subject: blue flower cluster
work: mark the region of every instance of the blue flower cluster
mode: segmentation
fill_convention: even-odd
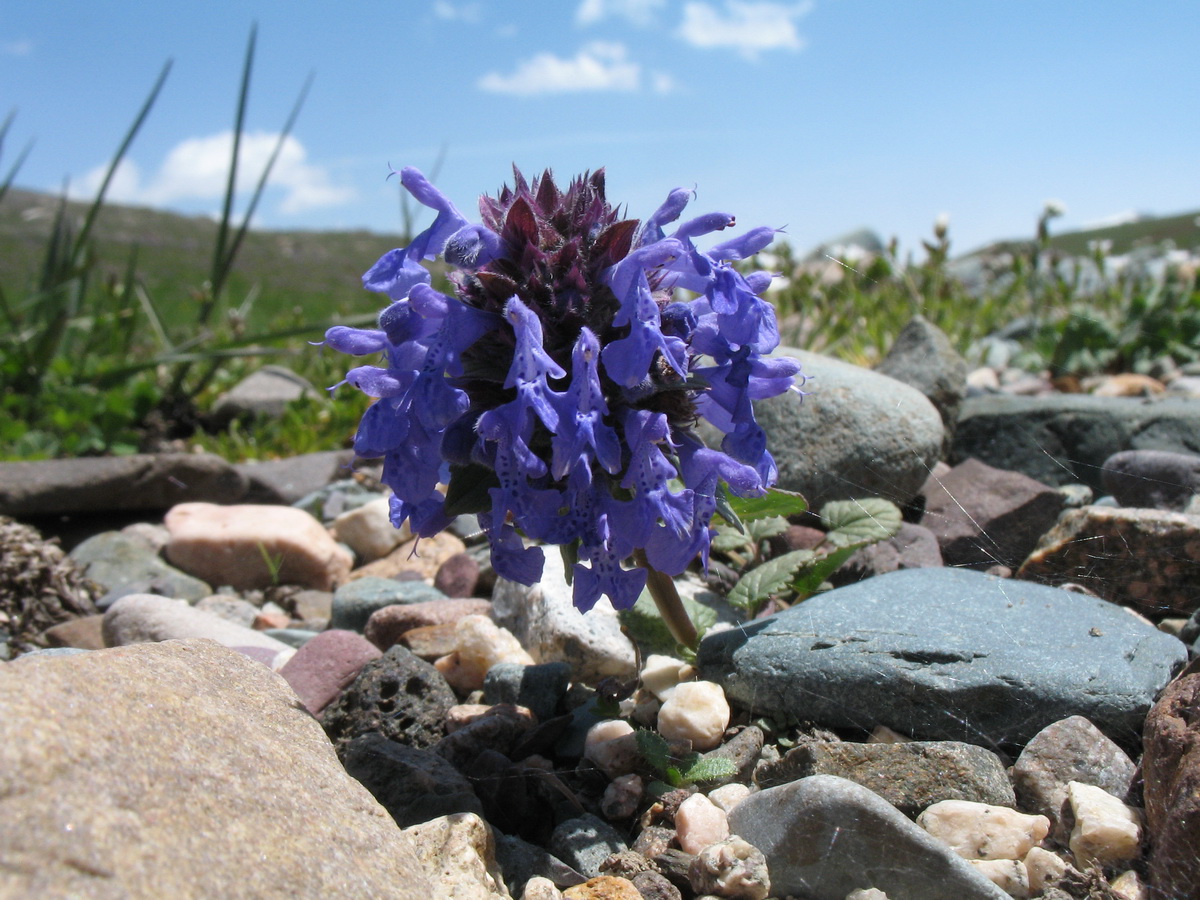
[[[573,564],[574,604],[586,612],[605,593],[617,609],[632,606],[646,583],[646,569],[623,565],[639,550],[649,565],[669,575],[679,575],[697,556],[707,565],[712,519],[722,490],[741,496],[761,495],[775,480],[777,471],[751,403],[793,388],[800,371],[795,359],[767,355],[779,344],[774,308],[760,296],[772,278],[767,272],[744,275],[731,265],[767,247],[776,231],[761,227],[701,252],[693,239],[734,226],[732,215],[706,214],[666,231],[681,216],[691,193],[679,188],[645,221],[623,220],[605,198],[603,171],[585,175],[561,191],[548,171],[530,183],[515,170],[515,185],[480,201],[482,223],[471,223],[416,169],[404,168],[400,183],[437,217],[409,246],[386,253],[363,277],[364,286],[391,298],[375,329],[330,328],[324,344],[354,356],[382,355],[384,364],[352,368],[344,381],[376,399],[363,417],[353,445],[361,457],[383,457],[383,481],[392,488],[392,521],[426,537],[436,533],[460,512],[477,512],[499,576],[530,585],[542,576],[543,550],[527,540],[562,546]],[[455,297],[435,290],[423,261],[440,257],[451,267]],[[725,434],[719,450],[705,447],[694,429],[701,416]],[[674,299],[677,288],[695,299]]]

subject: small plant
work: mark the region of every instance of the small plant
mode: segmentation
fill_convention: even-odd
[[[637,729],[636,740],[639,753],[646,762],[660,777],[664,786],[668,788],[676,788],[698,783],[709,782],[731,777],[737,774],[737,768],[731,760],[719,757],[705,758],[698,752],[693,751],[678,759],[671,756],[669,743],[657,732],[647,729]],[[650,790],[654,792],[657,784],[651,783]]]

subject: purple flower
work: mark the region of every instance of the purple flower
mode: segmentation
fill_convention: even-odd
[[[747,497],[763,493],[776,476],[752,402],[794,388],[800,365],[786,357],[766,357],[780,342],[773,308],[760,296],[771,281],[767,272],[744,274],[732,264],[765,249],[777,231],[761,227],[700,250],[695,240],[734,226],[733,216],[717,212],[685,221],[667,234],[686,207],[692,192],[677,188],[644,223],[623,219],[605,198],[603,171],[577,178],[563,191],[548,172],[530,182],[514,169],[514,184],[480,200],[481,222],[471,223],[415,169],[405,168],[400,180],[416,199],[436,212],[435,221],[407,247],[388,252],[364,275],[364,285],[391,298],[375,329],[330,328],[323,343],[355,357],[379,357],[349,370],[344,382],[377,399],[364,416],[355,439],[356,453],[383,458],[383,480],[393,489],[392,521],[431,536],[460,512],[477,512],[498,574],[529,585],[541,578],[544,543],[573,547],[575,604],[586,612],[605,594],[618,609],[633,605],[646,582],[646,571],[629,563],[639,549],[657,570],[676,576],[697,560],[707,566],[712,518],[723,490]],[[437,291],[423,262],[440,256],[451,269],[453,295]],[[704,447],[694,429],[701,417],[725,434],[720,449]],[[676,299],[675,289],[691,291],[695,299]]]

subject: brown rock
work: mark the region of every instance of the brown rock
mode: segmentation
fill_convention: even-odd
[[[319,726],[297,703],[293,692],[267,668],[209,641],[181,641],[131,646],[64,657],[30,657],[0,666],[0,877],[0,894],[10,897],[182,897],[397,898],[423,900],[436,896],[413,846],[369,793],[345,773]]]
[[[469,553],[461,552],[449,557],[439,567],[434,579],[434,585],[450,598],[465,598],[472,597],[479,579],[480,571],[479,563]]]
[[[1200,674],[1189,674],[1170,683],[1148,715],[1143,733],[1144,751],[1142,761],[1146,822],[1150,840],[1149,872],[1156,896],[1178,900],[1198,900],[1200,896],[1200,777]]]
[[[643,896],[637,887],[629,880],[619,876],[601,875],[581,884],[570,887],[563,891],[563,900],[643,900]]]
[[[419,627],[406,631],[399,643],[420,658],[432,662],[453,653],[457,645],[456,623],[446,623],[444,624]]]
[[[465,546],[459,538],[447,532],[442,532],[430,538],[409,541],[402,544],[386,556],[354,570],[349,577],[351,581],[368,575],[389,578],[394,578],[406,572],[412,572],[422,579],[432,581],[442,563],[452,556],[465,551]]]
[[[341,691],[355,680],[364,664],[383,655],[377,647],[355,632],[335,629],[319,633],[303,645],[281,669],[280,673],[300,698],[310,712],[319,716],[326,706],[340,695]]]
[[[335,542],[324,527],[310,514],[292,507],[245,504],[225,507],[209,503],[188,503],[173,507],[163,519],[171,535],[165,554],[172,564],[214,585],[228,585],[240,590],[266,588],[278,583],[328,590],[348,577],[353,560],[351,554]]]
[[[101,614],[83,617],[58,624],[46,630],[44,634],[48,645],[52,647],[68,647],[91,650],[105,649],[105,645],[101,628],[105,616]]]
[[[435,625],[454,624],[467,615],[489,615],[491,608],[490,601],[479,599],[459,599],[455,600],[437,600],[408,604],[394,604],[378,610],[370,616],[364,630],[365,637],[383,651],[397,643],[408,632],[414,629]],[[453,651],[455,645],[451,644],[447,653]]]

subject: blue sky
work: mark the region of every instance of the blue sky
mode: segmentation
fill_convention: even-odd
[[[16,111],[0,172],[30,140],[35,142],[17,183],[37,189],[86,191],[116,147],[165,60],[175,68],[116,185],[115,199],[197,213],[218,209],[241,62],[251,23],[258,22],[258,50],[250,105],[246,170],[262,161],[309,71],[316,79],[257,221],[265,227],[399,229],[397,181],[385,181],[389,165],[430,169],[442,158],[437,182],[465,212],[508,179],[513,161],[529,173],[550,166],[562,178],[588,168],[607,167],[610,199],[644,217],[677,185],[697,188],[693,211],[731,211],[742,225],[786,226],[791,241],[802,249],[865,224],[911,248],[947,213],[955,251],[1031,232],[1044,202],[1053,197],[1068,209],[1058,228],[1077,227],[1136,211],[1164,214],[1200,208],[1200,89],[1197,85],[1200,3],[1039,0],[799,0],[790,3],[753,0],[401,0],[332,4],[298,0],[210,0],[205,4],[0,0],[0,114]]]

